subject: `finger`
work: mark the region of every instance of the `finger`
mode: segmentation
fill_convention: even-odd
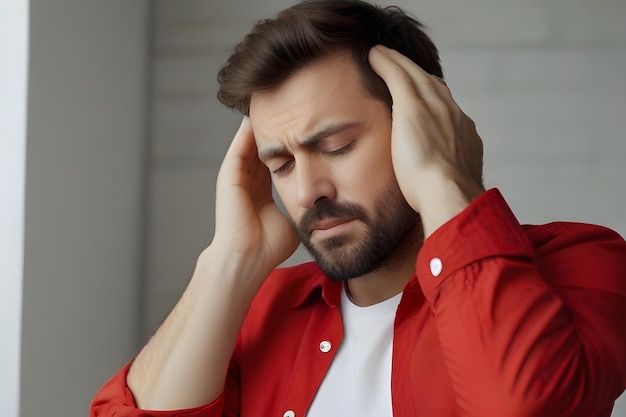
[[[222,162],[218,176],[218,184],[233,186],[241,186],[245,188],[250,187],[254,182],[263,183],[264,180],[262,168],[266,168],[258,159],[255,140],[250,124],[249,118],[245,117],[242,122],[231,143]]]
[[[432,77],[438,81],[442,84],[447,87],[447,82],[442,78],[438,76],[433,74],[428,74]]]
[[[435,88],[439,93],[449,92],[447,85],[443,79],[437,76],[429,74],[425,71],[408,57],[393,49],[385,47],[384,45],[378,45],[374,47],[389,59],[393,61],[411,76],[411,78],[421,86]],[[437,80],[439,83],[433,83],[433,80]]]
[[[394,109],[402,108],[410,104],[410,100],[411,96],[421,98],[413,79],[396,61],[392,59],[379,48],[379,46],[374,46],[369,53],[369,61],[372,68],[383,80],[389,89],[393,99]]]
[[[250,164],[256,162],[257,156],[256,144],[250,122],[248,117],[244,117],[226,153],[223,164],[227,166],[231,169],[241,169]]]
[[[248,116],[244,117],[228,149],[227,154],[229,156],[247,157],[251,149],[255,148],[250,145],[255,145],[254,141],[254,137]]]
[[[410,79],[421,98],[434,104],[442,100],[449,106],[453,105],[454,101],[446,84],[441,78],[429,74],[408,58],[399,52],[381,45],[376,45],[370,52],[370,62],[374,70],[388,85],[391,91],[392,86],[390,86],[394,79]],[[402,92],[402,85],[396,85],[396,93]]]

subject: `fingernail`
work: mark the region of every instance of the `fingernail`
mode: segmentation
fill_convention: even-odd
[[[445,86],[447,86],[447,84],[445,80],[438,76],[431,74],[429,74],[443,84]]]

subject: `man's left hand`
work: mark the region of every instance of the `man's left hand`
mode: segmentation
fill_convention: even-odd
[[[395,174],[405,199],[422,216],[425,238],[461,211],[484,190],[482,183],[482,142],[476,130],[474,122],[459,108],[444,81],[428,74],[408,58],[396,51],[380,45],[371,49],[369,56],[370,63],[375,72],[385,81],[393,98],[392,122],[392,157]]]

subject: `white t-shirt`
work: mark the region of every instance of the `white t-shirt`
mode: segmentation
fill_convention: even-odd
[[[355,306],[348,298],[344,289],[341,301],[344,336],[338,351],[316,395],[306,417],[327,417],[331,416],[352,417],[392,417],[391,391],[391,368],[394,321],[396,312],[402,293],[380,303],[366,307]]]

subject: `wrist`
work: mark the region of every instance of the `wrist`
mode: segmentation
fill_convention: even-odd
[[[425,239],[440,227],[456,216],[461,212],[477,197],[485,190],[480,186],[478,186],[464,178],[456,180],[439,174],[431,173],[420,177],[425,181],[421,181],[420,194],[423,198],[417,203],[417,210],[420,214],[422,221]]]
[[[247,300],[252,299],[267,276],[273,268],[264,266],[258,259],[223,249],[216,245],[212,244],[199,255],[197,260],[195,269],[189,285],[205,285],[212,281],[212,285],[218,285],[221,291],[228,293],[237,294]]]

